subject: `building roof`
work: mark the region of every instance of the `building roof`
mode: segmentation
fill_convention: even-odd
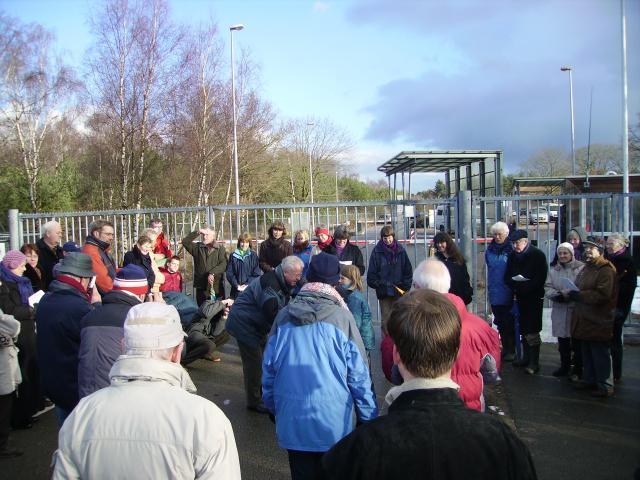
[[[389,176],[396,173],[407,172],[445,172],[453,168],[470,165],[475,162],[481,161],[488,158],[495,158],[501,155],[503,151],[497,150],[449,150],[445,151],[403,151],[398,154],[377,168],[377,170]]]

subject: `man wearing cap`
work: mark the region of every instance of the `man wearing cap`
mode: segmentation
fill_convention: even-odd
[[[61,225],[56,221],[49,221],[44,224],[41,229],[42,237],[35,242],[39,250],[38,265],[42,274],[42,278],[44,290],[48,290],[49,285],[55,277],[53,274],[53,268],[63,257],[63,250],[59,245],[62,235]]]
[[[54,479],[81,478],[183,479],[208,478],[231,480],[240,479],[239,459],[231,424],[222,411],[212,402],[194,394],[195,388],[188,374],[179,363],[185,335],[175,306],[152,302],[134,306],[129,310],[124,325],[124,354],[117,359],[110,372],[110,385],[81,400],[60,431],[58,447],[54,455]]]
[[[182,244],[185,250],[193,256],[194,266],[194,274],[193,283],[196,290],[196,301],[199,306],[213,295],[222,298],[224,297],[224,275],[227,265],[226,251],[224,245],[216,243],[216,232],[213,226],[208,226],[197,231],[192,232],[182,239]],[[194,243],[198,235],[202,235],[202,242]]]
[[[377,417],[378,411],[371,385],[366,352],[353,316],[341,296],[335,289],[340,277],[340,263],[335,255],[323,252],[312,257],[307,272],[307,281],[298,294],[277,316],[264,353],[262,383],[264,404],[275,417],[276,431],[279,445],[288,450],[292,480],[316,478],[322,455],[353,429],[353,415],[354,409],[358,422],[366,422]]]
[[[91,256],[80,253],[69,253],[60,263],[58,276],[50,285],[49,291],[39,303],[36,314],[38,356],[44,393],[56,405],[56,414],[60,426],[78,402],[78,354],[80,343],[81,320],[101,299],[96,289],[90,289],[89,285],[93,274]]]
[[[248,409],[263,414],[269,413],[262,402],[261,386],[263,353],[267,340],[267,336],[279,311],[289,302],[293,289],[301,278],[304,264],[297,256],[288,256],[273,270],[268,271],[258,279],[250,284],[236,299],[230,311],[226,324],[226,329],[229,334],[236,338],[241,356],[243,369],[244,383]]]
[[[109,385],[109,372],[113,364],[122,352],[123,327],[128,311],[134,306],[144,302],[148,289],[146,273],[140,266],[129,264],[118,271],[113,283],[113,289],[102,297],[102,306],[90,311],[81,321],[78,378],[79,397],[81,398]]]
[[[544,287],[548,271],[548,264],[545,254],[530,243],[526,230],[516,230],[509,237],[513,247],[513,251],[509,255],[505,272],[504,281],[513,291],[519,310],[520,333],[522,338],[522,358],[513,362],[513,366],[525,367],[525,372],[532,375],[538,373],[541,338],[543,306],[545,291]]]
[[[606,398],[614,394],[611,366],[610,343],[612,338],[616,304],[618,295],[616,273],[614,265],[603,257],[604,246],[591,236],[581,242],[584,248],[583,257],[585,265],[576,278],[575,284],[579,291],[562,290],[562,293],[574,302],[571,331],[572,336],[580,340],[583,363],[583,383],[577,384],[578,388],[590,388],[592,396]]]

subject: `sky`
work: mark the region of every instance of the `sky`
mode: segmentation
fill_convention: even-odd
[[[229,49],[229,26],[241,22],[246,28],[234,34],[234,44],[259,66],[261,92],[283,118],[325,117],[349,131],[355,143],[349,162],[350,170],[364,179],[385,179],[376,168],[403,150],[503,149],[506,173],[515,173],[532,154],[545,147],[571,149],[569,78],[559,67],[571,65],[573,77],[576,149],[587,145],[590,98],[593,91],[592,143],[620,144],[622,137],[622,69],[621,2],[617,0],[251,0],[170,0],[172,15],[179,22],[195,24],[212,18],[217,24]],[[54,32],[68,62],[77,66],[93,38],[86,18],[100,4],[93,0],[0,0],[0,9],[26,22],[38,22]],[[625,0],[627,19],[628,107],[630,125],[638,123],[640,110],[640,0]],[[414,188],[430,188],[440,175],[420,174],[411,177]]]

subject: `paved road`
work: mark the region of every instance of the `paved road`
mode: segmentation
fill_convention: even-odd
[[[578,478],[582,480],[619,479],[632,478],[632,472],[640,460],[640,347],[626,347],[626,376],[615,397],[607,400],[592,399],[583,393],[574,391],[570,385],[549,375],[557,363],[555,345],[544,345],[542,358],[543,374],[537,377],[530,377],[509,365],[503,368],[503,385],[487,388],[487,405],[497,406],[507,414],[501,418],[516,429],[521,436],[530,446],[541,480]],[[286,453],[277,446],[273,426],[267,417],[247,411],[244,406],[241,365],[236,345],[232,341],[222,349],[222,362],[218,364],[202,361],[195,362],[189,371],[201,394],[215,402],[226,414],[232,422],[240,455],[243,479],[289,479]],[[46,412],[32,430],[13,432],[13,443],[27,452],[18,459],[1,461],[0,479],[45,479],[50,477],[49,462],[56,445],[57,428],[52,412]],[[379,359],[376,354],[372,361],[379,405],[389,386],[379,370]]]

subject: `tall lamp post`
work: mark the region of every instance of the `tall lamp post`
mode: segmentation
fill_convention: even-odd
[[[233,158],[235,193],[236,215],[236,221],[237,235],[240,235],[240,211],[239,207],[240,201],[239,184],[238,161],[237,134],[237,115],[236,110],[235,87],[234,51],[233,32],[243,30],[244,25],[240,24],[230,26],[231,48],[231,68],[232,90],[233,127]]]
[[[312,229],[316,229],[315,228],[314,206],[313,208],[314,201],[314,195],[313,176],[312,163],[311,136],[311,130],[316,124],[312,122],[307,122],[307,131],[308,145],[309,153],[308,151],[309,163],[310,189],[311,203],[311,221]]]
[[[575,176],[576,174],[575,141],[574,116],[573,88],[572,75],[572,67],[564,66],[560,70],[564,72],[569,72],[570,96],[571,129],[572,155],[572,175]]]

